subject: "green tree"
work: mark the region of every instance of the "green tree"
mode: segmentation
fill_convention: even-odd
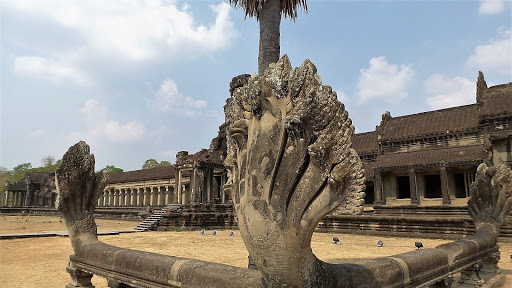
[[[163,160],[158,164],[158,167],[170,166],[172,165],[169,161]]]
[[[142,169],[149,169],[153,168],[158,167],[158,161],[152,158],[147,160],[146,160],[142,167]]]
[[[259,53],[258,60],[258,74],[261,76],[270,63],[278,62],[280,55],[280,23],[282,14],[291,20],[295,20],[298,17],[297,12],[301,6],[307,13],[307,7],[306,0],[230,0],[230,4],[235,7],[240,7],[245,10],[245,16],[256,17],[260,27]]]
[[[123,169],[116,167],[113,165],[107,165],[106,167],[101,170],[106,170],[107,174],[111,174],[120,173],[124,171]]]
[[[54,165],[56,161],[54,156],[50,155],[43,157],[41,161],[43,167],[46,167]]]
[[[16,174],[22,172],[23,172],[32,168],[32,167],[31,163],[25,163],[18,165],[15,167],[13,169],[11,173],[12,174]]]

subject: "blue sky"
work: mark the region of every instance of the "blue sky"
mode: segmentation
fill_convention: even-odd
[[[29,162],[35,167],[40,166],[42,157],[51,155],[60,160],[68,147],[80,140],[86,140],[95,156],[98,169],[112,164],[126,171],[140,169],[146,159],[152,158],[174,162],[176,151],[187,150],[191,153],[208,147],[223,121],[223,109],[231,78],[243,73],[257,72],[258,23],[222,1],[208,1],[148,0],[144,1],[0,0],[0,55],[0,166],[10,169],[19,164]],[[385,110],[396,116],[467,104],[475,103],[475,81],[479,70],[483,71],[488,85],[512,82],[512,2],[503,0],[459,1],[308,1],[309,13],[300,13],[295,23],[284,19],[281,25],[281,54],[287,53],[295,67],[308,58],[315,64],[324,84],[332,86],[347,109],[358,133],[374,130]]]

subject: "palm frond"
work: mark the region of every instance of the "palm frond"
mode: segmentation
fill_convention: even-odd
[[[281,12],[285,17],[293,20],[297,18],[299,8],[302,8],[307,13],[307,5],[306,0],[229,0],[231,5],[236,8],[240,8],[244,9],[245,13],[245,17],[256,17],[259,21],[259,13],[263,8],[266,1],[280,1]]]

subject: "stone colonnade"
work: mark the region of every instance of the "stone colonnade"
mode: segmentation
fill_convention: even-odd
[[[18,207],[26,206],[24,204],[26,197],[26,191],[12,191],[6,190],[5,192],[4,190],[3,206]]]
[[[123,188],[109,188],[104,190],[99,197],[97,207],[126,207],[165,206],[169,204],[177,203],[174,191],[174,185],[166,185],[164,186],[158,186]]]
[[[39,195],[35,192],[25,191],[19,191],[5,190],[3,200],[0,206],[7,207],[54,207],[55,203],[56,196],[56,192],[49,192]],[[30,197],[28,193],[32,193]],[[46,194],[51,193],[53,194]]]
[[[404,171],[375,171],[375,181],[374,192],[375,200],[374,204],[379,205],[419,205],[425,201],[439,201],[438,204],[447,205],[451,205],[454,200],[461,199],[464,204],[469,194],[469,187],[475,176],[476,167],[456,168],[442,166],[435,169],[420,169],[410,168]]]

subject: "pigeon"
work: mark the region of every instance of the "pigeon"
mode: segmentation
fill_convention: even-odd
[[[417,249],[419,249],[423,247],[423,246],[422,242],[415,242],[415,245]]]
[[[213,236],[216,236],[217,232],[216,230],[213,230],[212,233]]]
[[[235,233],[232,231],[229,233],[229,236],[234,236]]]
[[[201,229],[200,234],[203,235],[205,234],[205,229]]]
[[[377,242],[377,247],[383,247],[383,241],[379,240]]]
[[[336,237],[333,237],[333,244],[337,245],[338,244],[340,240]]]

